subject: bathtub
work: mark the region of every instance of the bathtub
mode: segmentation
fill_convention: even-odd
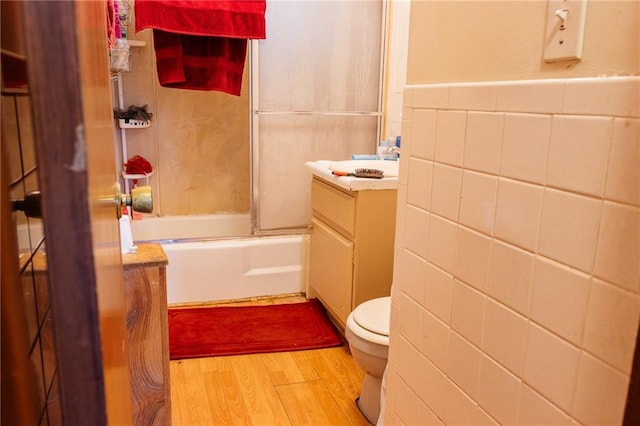
[[[132,221],[132,234],[135,242],[146,241],[160,242],[168,258],[167,275],[167,296],[169,304],[194,304],[305,292],[306,272],[306,258],[309,240],[306,234],[297,235],[249,237],[250,223],[249,215],[227,214],[204,216],[146,217],[140,221]]]
[[[204,238],[209,239],[215,238],[238,237],[246,236],[251,234],[251,219],[249,214],[222,213],[211,215],[192,215],[172,216],[146,217],[142,220],[134,220],[130,222],[134,241],[146,241],[175,240]]]

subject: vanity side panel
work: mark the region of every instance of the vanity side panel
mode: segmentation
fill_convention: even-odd
[[[127,340],[129,352],[129,369],[131,378],[134,424],[171,425],[169,353],[166,280],[166,257],[159,243],[150,245],[138,245],[138,253],[123,255],[125,292],[127,312]]]
[[[356,227],[354,245],[354,281],[353,286],[352,309],[363,302],[371,299],[390,295],[393,272],[393,265],[397,190],[381,190],[359,191],[356,201]]]

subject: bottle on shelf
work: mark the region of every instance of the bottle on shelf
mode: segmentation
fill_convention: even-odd
[[[395,145],[395,137],[393,141],[384,140],[379,143],[377,151],[377,155],[379,160],[388,160],[393,161],[397,160],[399,156],[398,151]]]

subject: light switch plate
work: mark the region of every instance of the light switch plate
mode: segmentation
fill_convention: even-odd
[[[575,60],[581,60],[586,12],[587,0],[548,0],[547,16],[545,37],[544,58],[544,62],[553,62]],[[561,19],[564,16],[566,20]]]

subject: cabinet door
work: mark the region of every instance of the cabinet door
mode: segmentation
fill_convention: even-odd
[[[353,273],[353,243],[343,237],[324,223],[315,218],[311,219],[312,229],[310,243],[310,255],[309,278],[311,286],[325,306],[344,327],[347,317],[351,310],[352,279]]]

